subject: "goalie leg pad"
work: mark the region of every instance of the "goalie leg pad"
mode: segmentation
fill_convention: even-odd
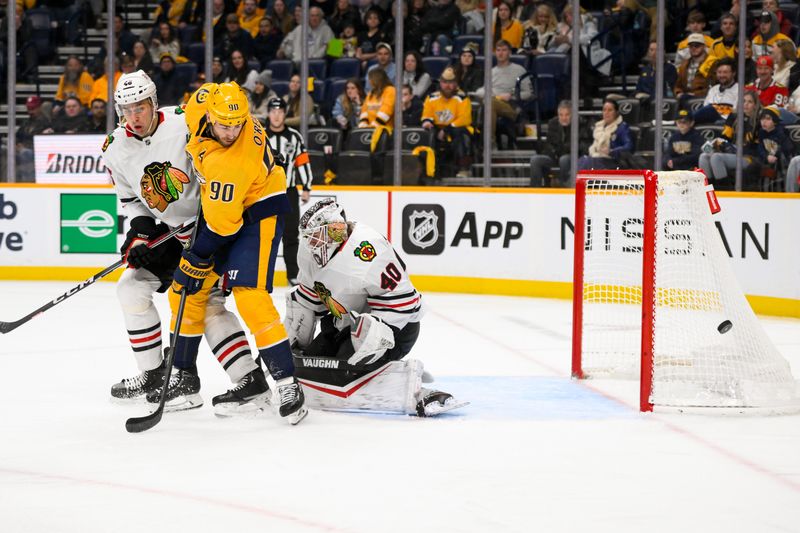
[[[305,394],[305,404],[308,408],[341,411],[367,411],[400,414],[416,414],[416,406],[421,388],[421,381],[424,370],[421,362],[413,359],[402,361],[391,361],[367,371],[356,372],[343,361],[330,358],[313,358],[305,362],[314,365],[329,365],[322,373],[319,367],[312,369],[302,363],[297,364],[298,381],[302,384]],[[340,371],[340,364],[350,370]]]

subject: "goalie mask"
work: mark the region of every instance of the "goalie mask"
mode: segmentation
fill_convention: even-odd
[[[315,261],[321,267],[325,267],[341,244],[346,241],[349,235],[349,229],[344,209],[333,200],[329,198],[318,202],[309,208],[300,220],[300,231],[303,244],[310,252]]]

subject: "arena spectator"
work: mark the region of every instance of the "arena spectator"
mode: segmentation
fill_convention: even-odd
[[[699,33],[693,33],[686,40],[689,54],[685,61],[678,67],[677,76],[674,91],[675,97],[682,101],[691,98],[705,98],[709,88],[708,79],[700,73],[699,68],[704,62],[707,56],[705,41],[704,36]]]
[[[336,124],[342,129],[346,131],[358,126],[362,105],[366,97],[363,87],[360,81],[355,78],[347,79],[343,93],[337,98],[332,111],[332,117]]]
[[[246,60],[252,56],[253,50],[253,40],[249,32],[241,28],[238,17],[235,13],[231,13],[226,16],[225,31],[219,41],[215,43],[214,50],[216,55],[229,59],[234,50],[240,51]]]
[[[692,10],[687,17],[687,37],[678,43],[674,61],[674,65],[678,68],[691,56],[690,39],[693,35],[698,34],[703,38],[704,44],[703,50],[704,56],[707,55],[707,49],[711,48],[714,42],[713,38],[705,33],[706,19],[705,15],[700,10]],[[693,42],[698,43],[697,38],[695,37]]]
[[[513,6],[511,2],[505,0],[497,6],[497,16],[493,28],[494,40],[496,43],[502,40],[508,42],[512,50],[519,49],[522,45],[522,41],[524,32],[522,24],[512,16],[513,10]]]
[[[425,51],[434,56],[447,55],[452,44],[452,40],[461,15],[459,10],[452,0],[439,0],[438,3],[434,4],[429,7],[420,27],[422,33],[425,41],[430,43],[430,48]]]
[[[700,73],[708,79],[712,81],[712,76],[715,70],[714,68],[717,62],[724,58],[733,58],[738,50],[737,38],[738,30],[737,18],[729,13],[725,13],[720,19],[720,25],[721,37],[714,40],[708,52],[708,56],[703,64],[700,68]]]
[[[278,57],[290,59],[299,64],[303,50],[309,59],[320,59],[325,57],[329,40],[334,38],[333,32],[323,18],[323,11],[318,7],[311,7],[309,10],[309,26],[307,30],[307,43],[301,42],[301,28],[298,26],[285,37],[278,52]],[[287,122],[287,125],[293,126]]]
[[[242,29],[250,34],[253,39],[258,35],[260,22],[264,16],[265,10],[257,6],[256,0],[242,0],[237,11],[239,18],[239,24]]]
[[[188,89],[188,81],[179,77],[175,69],[175,59],[169,54],[165,54],[161,57],[159,70],[154,76],[153,81],[157,87],[158,102],[160,106],[172,106],[177,105],[182,102],[184,94]]]
[[[291,76],[287,93],[284,97],[287,103],[286,121],[285,122],[289,127],[299,128],[301,123],[301,98],[302,94],[301,87],[301,79],[299,74],[295,74]],[[314,103],[310,94],[306,98],[309,124],[316,125],[317,121],[314,112]]]
[[[534,55],[539,55],[545,53],[550,47],[556,34],[558,21],[551,6],[547,4],[539,4],[533,12],[531,18],[525,21],[523,25],[524,33],[521,47],[527,54]]]
[[[339,34],[339,38],[342,42],[342,52],[341,57],[352,58],[356,58],[358,50],[358,38],[356,35],[356,26],[350,21],[344,23],[344,30]]]
[[[251,114],[261,121],[262,125],[266,125],[268,121],[268,109],[267,105],[268,101],[277,95],[270,88],[271,77],[269,71],[264,71],[256,78],[252,92],[248,93]]]
[[[255,83],[259,75],[257,71],[249,67],[244,55],[241,51],[234,49],[231,53],[226,79],[227,82],[236,82],[239,86],[247,91],[252,91],[255,87]]]
[[[656,71],[655,64],[658,47],[656,41],[651,41],[646,54],[642,61],[642,65],[634,92],[635,97],[648,102],[655,99],[655,79]],[[673,89],[677,80],[677,73],[673,64],[665,61],[664,66],[664,86],[663,93],[665,97],[671,98],[673,95]]]
[[[164,22],[176,28],[184,15],[184,11],[189,9],[191,3],[184,0],[163,0],[158,4],[154,13],[154,18],[157,24]]]
[[[402,124],[406,127],[417,127],[421,126],[422,112],[423,111],[422,100],[413,94],[413,90],[409,85],[405,84],[401,89]]]
[[[572,103],[568,100],[564,100],[559,103],[557,110],[557,115],[548,121],[546,133],[539,144],[539,153],[531,157],[531,186],[536,187],[543,187],[548,184],[545,179],[556,165],[559,171],[557,177],[561,187],[574,187],[574,178],[571,169],[571,135]],[[584,117],[579,117],[579,153],[586,153],[592,141],[591,134],[591,129]]]
[[[393,125],[392,119],[394,114],[394,104],[396,96],[396,90],[384,69],[371,69],[368,75],[369,82],[372,88],[366,96],[359,119],[359,127],[364,127],[385,129],[391,132]]]
[[[754,83],[745,87],[745,91],[753,91],[758,94],[761,105],[765,107],[774,105],[783,108],[788,102],[789,95],[788,89],[784,86],[775,82],[773,76],[774,67],[772,57],[766,55],[759,57],[756,61],[756,71],[757,77]],[[790,112],[786,111],[786,123],[793,123],[796,118]]]
[[[471,156],[472,135],[474,131],[472,124],[472,113],[470,101],[466,94],[459,89],[455,72],[452,67],[448,67],[442,73],[439,79],[439,91],[434,92],[425,99],[422,114],[422,127],[434,130],[434,146],[436,150],[437,169],[441,169],[447,166],[455,166],[457,176],[461,177],[468,176],[472,161]],[[453,174],[439,170],[439,174]]]
[[[778,182],[785,179],[785,170],[796,151],[795,145],[786,133],[781,123],[781,113],[778,107],[771,105],[762,108],[759,117],[759,127],[757,135],[759,151],[759,161],[762,165],[759,172],[755,176],[751,173],[749,177],[756,178],[743,184],[743,190],[761,190],[761,179],[766,179],[767,182]]]
[[[118,42],[118,50],[123,53],[130,55],[133,55],[133,45],[138,40],[137,36],[127,29],[123,17],[119,15],[115,15],[114,20],[114,32],[115,38]]]
[[[108,80],[107,75],[104,71],[101,76],[94,81],[89,100],[90,102],[96,99],[100,99],[104,101],[108,101]],[[115,58],[113,62],[114,77],[113,82],[113,87],[115,87],[122,73],[121,72],[119,66],[119,60]]]
[[[356,53],[356,57],[362,61],[362,69],[365,69],[368,62],[377,57],[377,48],[380,43],[386,41],[385,35],[381,28],[381,12],[376,9],[372,9],[367,12],[365,19],[365,29],[357,35],[358,47]]]
[[[765,10],[761,12],[759,20],[759,29],[756,35],[752,37],[753,55],[757,57],[770,54],[772,47],[777,41],[790,39],[788,36],[780,32],[780,27],[776,14]]]
[[[168,22],[163,22],[158,25],[158,34],[151,39],[149,49],[153,63],[159,62],[162,55],[166,53],[170,55],[174,58],[179,56],[180,52],[180,43],[173,27]]]
[[[34,164],[33,137],[37,135],[53,133],[51,121],[44,108],[42,98],[34,95],[27,98],[26,105],[28,117],[21,121],[16,134],[16,154],[17,172],[21,182],[34,181]]]
[[[283,37],[278,28],[275,27],[273,21],[270,17],[264,17],[259,21],[258,32],[253,41],[253,46],[254,56],[259,62],[263,69],[268,62],[276,58],[276,55],[282,41]]]
[[[691,114],[688,110],[681,109],[676,120],[677,131],[672,134],[667,143],[664,158],[665,161],[664,166],[669,170],[692,170],[698,167],[699,157],[702,151],[702,147],[705,142],[704,136],[694,129],[694,121]]]
[[[430,75],[426,72],[420,53],[412,50],[405,54],[404,65],[404,69],[402,77],[402,84],[410,86],[414,96],[420,99],[424,98],[428,91],[431,85],[431,80]]]
[[[778,31],[785,35],[790,35],[793,26],[792,22],[779,8],[778,0],[763,0],[761,4],[762,10],[767,11],[775,15],[778,23]],[[753,22],[755,27],[751,37],[755,37],[760,31],[760,19],[758,19]]]
[[[612,66],[611,53],[601,46],[600,42],[594,39],[598,32],[597,23],[593,16],[584,9],[580,8],[581,17],[579,40],[580,44],[579,67],[581,73],[580,94],[582,98],[593,98],[602,82],[602,77],[610,75]],[[572,41],[572,6],[568,2],[563,9],[561,15],[561,20],[557,26],[556,32],[551,42],[549,52],[564,53],[570,53]]]
[[[736,113],[732,113],[727,117],[721,137],[708,142],[704,147],[704,153],[699,156],[699,166],[705,173],[710,183],[718,190],[733,190],[735,185],[734,175],[737,163],[736,134]],[[749,91],[744,93],[743,106],[744,116],[743,170],[743,175],[748,172],[751,176],[760,170],[758,159],[757,125],[761,107],[756,92]]]
[[[345,27],[348,23],[352,25],[356,32],[360,31],[362,25],[360,15],[355,7],[351,4],[350,0],[336,0],[336,6],[332,14],[327,20],[334,34],[339,35],[344,32]]]
[[[800,191],[800,156],[795,156],[790,161],[786,175],[785,188],[785,192],[790,192],[794,193]]]
[[[484,85],[484,72],[483,67],[476,65],[475,60],[477,52],[480,49],[476,43],[472,42],[465,45],[454,68],[458,87],[467,94],[472,94]]]
[[[792,41],[786,40],[780,40],[775,43],[773,47],[771,56],[774,64],[774,81],[778,84],[785,86],[791,94],[800,84],[800,64],[797,60],[798,58],[797,49]]]
[[[84,133],[89,131],[89,123],[85,108],[77,97],[71,96],[66,99],[62,110],[55,118],[53,122],[53,129],[55,133],[62,134],[69,134]]]
[[[270,14],[276,25],[283,35],[287,35],[296,27],[294,17],[287,7],[287,6],[284,0],[274,0]]]
[[[106,120],[106,102],[100,99],[96,99],[91,102],[89,122],[88,132],[94,133],[105,134],[107,133]]]
[[[149,75],[153,74],[155,67],[152,58],[146,45],[143,41],[139,40],[134,43],[132,56],[134,64],[134,70],[142,70]]]
[[[468,35],[482,34],[485,26],[485,20],[484,15],[479,8],[479,0],[456,0],[455,4],[460,10],[464,23],[465,34]]]
[[[491,70],[492,84],[492,107],[491,136],[494,142],[496,131],[497,117],[503,117],[515,121],[521,112],[512,102],[516,88],[516,80],[526,72],[523,67],[510,61],[511,49],[511,44],[503,39],[496,43],[495,54],[498,64]],[[521,100],[528,100],[532,95],[532,87],[527,78],[521,88]],[[486,88],[480,87],[476,92],[477,96],[482,99]]]
[[[212,76],[211,83],[224,83],[227,78],[227,74],[224,63],[221,57],[215,55],[212,59],[212,69],[211,67]]]
[[[710,87],[704,101],[704,105],[694,113],[694,121],[700,124],[711,123],[726,119],[734,111],[737,104],[739,88],[735,80],[736,70],[734,59],[725,57],[717,62],[716,73],[717,84]]]
[[[621,159],[625,153],[630,154],[634,147],[628,124],[624,122],[622,117],[619,113],[619,107],[616,101],[608,99],[603,103],[602,114],[603,118],[595,124],[593,132],[593,141],[589,148],[587,156],[582,156],[578,162],[578,170],[595,169],[610,169],[619,168]]]
[[[65,100],[70,96],[77,96],[83,105],[88,105],[90,101],[94,81],[91,75],[83,69],[83,64],[78,57],[73,55],[68,58],[65,64],[64,72],[59,79],[58,87],[54,101],[55,107],[53,111],[57,112]]]
[[[396,66],[392,59],[392,49],[390,45],[386,43],[379,43],[377,47],[377,63],[373,65],[369,68],[365,77],[365,90],[370,93],[371,89],[369,73],[373,70],[378,69],[385,71],[389,79],[393,82],[396,78]]]

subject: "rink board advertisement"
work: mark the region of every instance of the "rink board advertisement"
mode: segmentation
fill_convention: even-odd
[[[90,184],[103,185],[111,183],[102,156],[101,148],[105,139],[104,135],[90,135],[74,134],[72,135],[40,135],[34,136],[34,155],[35,177],[37,183],[46,184]]]
[[[349,187],[335,188],[320,187],[314,191],[310,202],[301,206],[301,211],[320,198],[333,197],[344,207],[349,219],[367,223],[390,238],[423,290],[434,290],[570,297],[573,265],[574,194],[567,190],[552,191],[421,188],[386,189]],[[69,279],[70,266],[77,280],[115,262],[127,227],[111,187],[8,186],[0,186],[0,277],[8,279]],[[720,194],[721,213],[713,217],[726,251],[745,294],[781,300],[777,313],[800,316],[800,248],[797,241],[797,230],[800,226],[800,195],[753,195]],[[608,238],[609,246],[626,246],[626,230],[612,224]],[[283,261],[278,259],[277,269],[284,271]],[[759,311],[771,312],[768,306]]]

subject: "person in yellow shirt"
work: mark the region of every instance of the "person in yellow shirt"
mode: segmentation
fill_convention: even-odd
[[[513,10],[511,2],[503,1],[497,8],[497,21],[495,22],[493,31],[494,35],[494,41],[504,40],[510,43],[513,50],[521,49],[524,33],[524,29],[522,24],[517,20],[512,17]]]
[[[183,252],[181,261],[175,272],[170,299],[173,316],[173,332],[180,303],[185,298],[185,307],[179,336],[175,345],[176,387],[184,377],[189,383],[196,375],[195,361],[203,330],[208,297],[213,286],[221,279],[224,287],[231,290],[240,314],[254,336],[259,356],[276,382],[276,398],[281,416],[296,424],[307,414],[302,389],[295,378],[293,358],[287,334],[270,296],[278,247],[283,231],[284,219],[290,208],[286,193],[286,177],[283,168],[274,161],[262,125],[250,114],[247,95],[235,82],[218,84],[204,84],[193,94],[185,108],[185,115],[190,134],[186,149],[201,186],[202,215],[196,235],[190,247]]]
[[[171,0],[166,2],[161,2],[156,8],[154,15],[155,23],[168,22],[172,27],[177,27],[187,7],[191,8],[191,6],[187,6],[187,0]]]
[[[711,75],[715,70],[714,65],[720,60],[724,58],[734,58],[738,49],[737,26],[738,24],[736,19],[731,13],[724,13],[720,19],[720,30],[723,35],[719,38],[714,40],[708,51],[708,55],[703,64],[699,67],[698,71],[708,79],[712,79]]]
[[[455,72],[452,67],[447,67],[440,76],[439,81],[440,90],[433,93],[427,97],[423,105],[422,122],[423,128],[435,131],[434,141],[438,155],[455,155],[455,160],[458,167],[458,175],[467,174],[471,163],[469,156],[471,144],[470,137],[474,130],[471,125],[472,119],[472,112],[470,100],[465,94],[458,89]]]
[[[103,72],[103,75],[94,81],[89,99],[90,102],[99,99],[105,102],[108,102],[108,81],[107,74]],[[120,70],[119,60],[115,58],[114,61],[114,79],[113,83],[115,88],[122,74]]]
[[[265,9],[259,8],[258,9],[256,0],[241,0],[237,9],[237,14],[239,17],[240,27],[251,34],[251,37],[255,38],[259,32],[259,24],[265,13]]]
[[[385,70],[379,68],[375,68],[369,71],[368,78],[371,89],[363,103],[359,123],[359,128],[371,128],[386,129],[390,134],[393,127],[393,120],[396,91]]]
[[[68,58],[65,64],[65,70],[59,80],[58,88],[54,99],[58,108],[68,97],[73,96],[77,97],[84,106],[88,106],[90,102],[94,81],[91,75],[83,69],[83,65],[79,58],[73,55]]]

